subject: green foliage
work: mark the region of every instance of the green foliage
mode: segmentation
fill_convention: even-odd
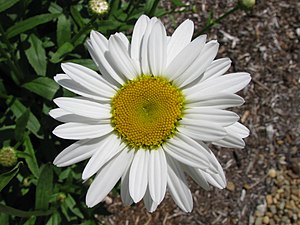
[[[81,173],[84,163],[79,163],[75,166],[62,169],[56,167],[51,163],[56,155],[71,143],[54,136],[51,131],[58,123],[47,115],[50,109],[56,108],[52,100],[57,96],[66,96],[71,94],[62,89],[54,82],[53,78],[57,73],[61,73],[60,63],[64,61],[72,61],[96,70],[96,66],[83,45],[92,29],[100,31],[107,37],[112,33],[119,32],[131,33],[133,25],[138,17],[143,14],[154,16],[166,15],[176,12],[191,10],[180,0],[172,0],[172,8],[169,12],[160,7],[159,0],[138,1],[134,0],[125,1],[117,0],[110,0],[110,12],[102,18],[88,14],[88,0],[57,1],[41,0],[0,0],[0,133],[1,147],[6,146],[12,146],[17,150],[18,164],[13,168],[0,167],[0,224],[30,225],[39,224],[53,225],[70,224],[93,225],[97,224],[93,216],[103,210],[100,206],[90,209],[85,206],[84,198],[88,185],[82,184],[81,180]]]

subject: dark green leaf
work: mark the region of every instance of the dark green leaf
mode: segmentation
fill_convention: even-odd
[[[35,16],[34,16],[19,22],[12,26],[7,30],[7,38],[11,38],[19,34],[29,30],[41,24],[47,23],[48,22],[58,17],[61,14],[43,14]]]
[[[25,157],[27,156],[24,157],[27,164],[29,168],[33,175],[37,178],[39,177],[40,172],[37,161],[36,159],[34,150],[30,139],[29,136],[25,136],[23,145],[25,149],[25,151],[23,151],[29,155],[29,156]]]
[[[76,203],[72,196],[68,194],[66,200],[65,198],[65,202],[68,207],[71,211],[71,212],[80,218],[83,219],[84,217],[83,215],[77,207],[76,209]]]
[[[84,26],[85,24],[83,19],[80,14],[78,7],[73,5],[72,7],[71,5],[70,11],[72,16],[74,20],[80,28]]]
[[[144,9],[145,13],[149,16],[153,16],[158,4],[159,0],[150,0],[146,1],[146,3]]]
[[[185,4],[181,2],[183,1],[179,0],[171,0],[171,1],[174,5],[178,7],[183,7],[188,5]]]
[[[37,217],[36,216],[32,216],[23,224],[26,225],[34,225],[36,221]]]
[[[16,140],[21,141],[23,138],[24,133],[28,123],[30,114],[30,111],[27,109],[16,121],[16,125],[15,134]]]
[[[65,42],[69,42],[71,38],[71,23],[69,19],[68,20],[64,14],[60,15],[57,22],[57,43],[59,47],[63,45]]]
[[[0,224],[7,225],[5,224],[9,224],[9,215],[2,213],[0,213]]]
[[[30,49],[29,47],[26,51],[25,49],[25,53],[29,62],[37,74],[40,75],[44,76],[46,75],[47,61],[46,54],[45,50],[43,46],[43,42],[36,36],[37,35],[31,34],[28,40],[30,44]]]
[[[89,68],[95,71],[98,70],[98,69],[93,60],[89,59],[73,59],[68,61],[71,62],[76,63]]]
[[[61,223],[61,218],[59,213],[55,212],[54,212],[48,221],[46,225],[60,225]]]
[[[61,13],[63,12],[63,8],[55,3],[53,2],[51,2],[49,7],[48,11],[52,13],[52,14]]]
[[[50,164],[46,164],[41,167],[41,171],[37,184],[36,190],[35,207],[36,209],[47,210],[48,208],[48,204],[52,193],[53,179],[53,172],[52,167]]]
[[[3,213],[15,216],[22,217],[40,216],[45,216],[49,215],[53,213],[53,210],[41,211],[42,210],[32,211],[25,211],[13,208],[14,207],[5,206],[7,205],[0,204],[0,212]]]
[[[19,165],[23,162],[19,162],[13,169],[7,172],[0,175],[0,191],[8,184],[13,177],[17,174],[19,170]]]
[[[50,60],[53,63],[57,63],[63,60],[63,58],[66,54],[71,52],[74,48],[73,44],[69,43],[71,42],[67,42],[63,44],[52,56]]]
[[[12,96],[10,96],[7,100],[7,106],[8,104],[11,111],[12,111],[16,118],[17,119],[27,110],[25,106],[17,99]],[[39,122],[35,116],[32,112],[30,112],[29,119],[27,126],[28,130],[29,130],[35,134],[38,138],[42,138],[39,134],[38,136],[38,131],[39,131],[41,126]]]
[[[23,84],[22,86],[28,90],[41,96],[49,100],[52,100],[56,92],[59,88],[58,84],[52,79],[51,79],[47,77],[40,77],[30,82]]]
[[[16,4],[18,2],[20,1],[18,0],[8,0],[10,1],[6,0],[0,0],[0,12],[2,12]]]

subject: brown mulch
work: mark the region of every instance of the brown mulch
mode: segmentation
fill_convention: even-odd
[[[300,3],[296,0],[282,1],[277,0],[259,1],[253,9],[248,11],[238,11],[227,18],[220,24],[208,32],[208,40],[217,39],[220,43],[219,57],[230,57],[233,62],[231,72],[246,71],[252,74],[252,81],[249,86],[239,93],[247,101],[243,106],[236,110],[241,116],[241,121],[251,130],[251,134],[246,140],[246,148],[241,150],[236,149],[212,148],[225,171],[229,185],[227,189],[221,190],[214,188],[206,192],[190,180],[190,186],[193,193],[194,207],[192,213],[187,214],[178,209],[168,193],[162,203],[154,213],[147,213],[142,203],[129,207],[123,207],[119,196],[108,197],[105,205],[110,215],[98,215],[99,221],[106,224],[200,224],[236,224],[240,225],[268,223],[262,219],[264,215],[272,216],[270,209],[260,215],[256,212],[266,201],[266,197],[281,188],[277,183],[272,181],[269,172],[274,170],[280,174],[288,174],[290,181],[286,185],[293,184],[292,190],[299,188],[299,182],[294,180],[299,179],[300,145],[300,90],[299,86],[300,78]],[[170,31],[186,18],[192,19],[196,25],[196,31],[201,29],[209,14],[209,10],[213,9],[215,17],[222,14],[234,4],[233,0],[221,1],[201,1],[193,0],[196,10],[193,14],[180,14],[164,18],[168,22],[167,26]],[[300,224],[300,208],[299,204],[293,208],[295,216],[287,222],[276,222],[276,224]],[[297,193],[293,194],[297,197]]]

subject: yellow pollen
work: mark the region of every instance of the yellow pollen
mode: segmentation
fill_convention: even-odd
[[[127,82],[117,93],[112,100],[112,124],[115,130],[130,147],[139,148],[153,149],[157,148],[175,133],[178,122],[181,119],[183,110],[184,98],[181,91],[164,78],[145,75],[131,81]]]

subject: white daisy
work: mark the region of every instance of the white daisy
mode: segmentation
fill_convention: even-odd
[[[63,87],[79,95],[78,97],[61,97],[53,100],[59,108],[51,110],[50,116],[64,123],[54,129],[53,133],[59,137],[78,141],[65,149],[54,159],[54,164],[60,167],[67,166],[90,158],[82,174],[82,179],[86,180],[95,175],[86,197],[86,203],[90,208],[101,202],[121,178],[121,198],[126,205],[143,200],[148,211],[153,212],[164,198],[166,190],[170,192],[175,202],[183,211],[190,212],[193,207],[192,196],[186,180],[186,175],[191,176],[203,189],[208,189],[210,184],[222,189],[227,185],[223,170],[212,152],[205,143],[209,142],[221,146],[239,148],[245,147],[243,139],[249,135],[248,129],[238,122],[239,116],[225,108],[242,105],[245,101],[235,94],[250,82],[250,74],[242,72],[224,75],[231,63],[229,58],[214,59],[220,45],[215,41],[206,42],[206,36],[202,35],[191,41],[194,27],[192,21],[187,20],[180,25],[171,36],[167,36],[164,26],[156,17],[151,19],[143,15],[138,20],[134,28],[131,44],[123,33],[115,33],[108,40],[101,34],[93,30],[87,43],[88,49],[101,74],[77,64],[67,63],[62,64],[63,74],[56,75],[54,79]]]

